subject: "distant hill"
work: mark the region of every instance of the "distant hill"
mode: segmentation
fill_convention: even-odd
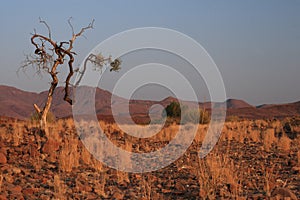
[[[40,102],[40,98],[39,94],[36,93],[23,91],[13,87],[5,86],[0,86],[0,116],[5,116],[17,118],[22,119],[27,118],[33,112],[33,108],[32,103],[35,102]]]
[[[227,108],[230,109],[234,109],[247,108],[251,108],[255,107],[251,105],[242,100],[233,99],[229,99],[225,102],[227,103]]]
[[[5,116],[20,119],[28,119],[33,112],[34,114],[33,103],[35,103],[42,107],[43,103],[47,96],[47,91],[45,91],[40,93],[28,92],[13,87],[1,85],[0,88],[0,116]],[[300,101],[294,103],[274,105],[270,104],[255,107],[242,100],[233,99],[229,99],[226,101],[227,109],[227,116],[237,116],[243,118],[255,119],[264,118],[279,118],[296,116],[300,116]],[[151,107],[156,104],[160,104],[165,108],[170,102],[178,100],[173,97],[168,97],[160,101],[144,100],[130,100],[129,111],[134,120],[138,122],[149,120],[148,112]],[[95,109],[99,118],[103,119],[112,120],[111,101],[112,94],[108,91],[97,88],[95,98]],[[62,87],[58,87],[55,91],[53,98],[52,111],[56,117],[61,118],[72,116],[72,107],[67,103],[63,99],[64,92]],[[126,105],[127,100],[118,96],[114,96],[114,101],[112,102],[116,109],[120,111],[120,115],[124,115],[125,118],[130,116],[126,113],[121,113]],[[210,112],[210,102],[201,103],[184,101],[186,105],[198,103],[201,108],[204,107]],[[151,109],[152,113],[160,114],[157,109]],[[87,101],[82,103],[88,103]]]

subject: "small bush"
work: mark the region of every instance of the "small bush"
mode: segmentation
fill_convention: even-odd
[[[177,102],[173,102],[169,104],[163,112],[162,115],[163,117],[167,117],[166,123],[167,122],[173,122],[180,123],[180,122],[185,124],[188,123],[196,123],[205,124],[209,123],[210,119],[209,113],[207,111],[200,109],[199,110],[195,109],[189,109],[189,107],[185,105],[182,105],[180,108],[180,104]]]
[[[56,118],[54,114],[52,112],[48,112],[47,117],[47,121],[48,123],[52,123],[55,122]],[[32,122],[36,122],[39,121],[39,116],[37,112],[35,112],[31,114],[30,119]]]
[[[163,112],[163,115],[167,114],[166,115],[167,117],[178,118],[181,116],[181,111],[180,104],[177,102],[172,102],[165,108],[165,112]]]
[[[240,119],[240,117],[235,115],[230,115],[232,116],[227,116],[226,119],[227,122],[238,122]]]
[[[210,119],[209,113],[206,111],[201,109],[197,110],[193,109],[187,109],[183,112],[182,121],[184,123],[196,123],[205,124],[209,123]]]

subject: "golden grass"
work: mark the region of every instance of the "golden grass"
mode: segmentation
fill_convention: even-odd
[[[217,198],[216,194],[217,188],[221,183],[227,183],[227,188],[223,188],[221,191],[221,196],[227,196],[231,198],[235,198],[239,197],[239,194],[242,188],[238,180],[239,180],[238,168],[229,157],[225,154],[209,154],[205,159],[199,159],[198,172],[198,178],[200,187],[200,191],[199,196],[204,199],[215,199]]]
[[[0,175],[0,194],[2,190],[3,177],[2,172]]]
[[[219,143],[226,142],[227,146],[226,152],[219,150],[217,146],[208,156],[203,159],[199,159],[194,170],[197,175],[200,188],[199,195],[202,198],[215,199],[217,197],[215,192],[221,183],[225,183],[227,187],[221,189],[221,195],[226,196],[232,199],[239,199],[243,198],[241,180],[244,178],[241,170],[231,157],[229,153],[230,141],[235,141],[244,145],[246,141],[261,144],[260,149],[269,153],[275,146],[282,152],[287,153],[291,152],[292,140],[282,133],[282,124],[280,121],[248,120],[235,122],[231,120],[225,123]],[[46,135],[47,141],[52,140],[59,142],[59,149],[42,156],[34,158],[36,162],[34,165],[37,170],[41,168],[40,161],[46,158],[50,158],[57,159],[59,163],[59,173],[65,173],[71,172],[82,164],[89,165],[101,174],[99,179],[95,181],[95,193],[107,198],[107,192],[105,189],[108,176],[106,174],[108,167],[96,160],[84,146],[75,133],[74,123],[72,119],[63,119],[49,125],[49,135]],[[165,144],[172,140],[180,129],[180,125],[175,124],[161,129],[158,125],[152,126],[150,131],[144,127],[137,127],[133,125],[124,125],[129,132],[134,132],[141,135],[145,134],[149,131],[157,132],[157,134],[149,138],[145,138],[143,143],[139,138],[131,136],[123,131],[115,124],[106,123],[102,121],[98,123],[92,122],[81,121],[80,126],[84,129],[88,128],[89,130],[96,131],[96,127],[100,125],[105,134],[114,144],[127,151],[132,152],[148,152],[156,150],[163,147],[164,145],[153,147],[153,143],[159,141]],[[11,122],[9,126],[0,126],[0,138],[4,141],[10,142],[15,146],[19,146],[28,137],[29,132],[24,128],[30,129],[38,125],[33,122]],[[265,194],[270,197],[272,191],[276,185],[276,174],[275,169],[269,166],[260,166],[265,171],[263,177]],[[55,189],[55,199],[63,199],[67,187],[61,179],[60,174],[56,174],[53,178]],[[144,196],[148,199],[154,198],[155,194],[151,192],[153,185],[151,182],[151,174],[146,177],[142,177]],[[208,125],[198,125],[194,144],[200,146],[208,129]],[[116,171],[116,176],[120,184],[124,182],[130,183],[129,173],[120,171]],[[187,132],[193,129],[196,125],[186,124],[183,130]],[[3,179],[8,180],[10,177],[0,174],[0,193]],[[300,166],[300,150],[297,151],[297,162],[299,168]],[[91,141],[86,144],[93,145],[94,135],[86,139]],[[129,156],[125,161],[127,165],[131,165],[131,159]],[[76,182],[77,188],[83,187],[80,182]],[[35,135],[31,140],[42,140]],[[300,145],[300,140],[298,137],[295,141]],[[178,168],[186,166],[177,163]],[[33,147],[32,154],[34,156],[34,149],[39,147]],[[252,187],[256,187],[254,183],[250,183]],[[252,173],[249,166],[248,173]],[[112,151],[107,148],[107,152]],[[299,126],[294,129],[298,130]]]

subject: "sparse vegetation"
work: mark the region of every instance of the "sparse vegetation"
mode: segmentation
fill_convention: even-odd
[[[209,123],[210,119],[209,113],[206,111],[202,109],[191,109],[186,105],[180,105],[180,103],[173,101],[175,102],[171,102],[165,109],[162,114],[163,117],[167,117],[167,123],[171,123],[175,122],[179,124],[180,123],[184,124],[189,123],[196,123],[205,124]]]
[[[71,30],[72,36],[69,40],[58,42],[52,38],[52,33],[49,25],[44,20],[40,19],[40,23],[44,25],[47,29],[49,35],[44,35],[34,32],[31,37],[31,42],[35,49],[34,51],[34,55],[27,55],[21,67],[24,72],[30,65],[35,69],[37,74],[45,73],[50,75],[52,81],[49,88],[47,98],[44,103],[44,105],[41,109],[37,104],[33,104],[38,116],[40,123],[40,128],[44,130],[44,131],[48,131],[47,122],[47,117],[51,107],[52,103],[53,95],[56,88],[60,81],[57,75],[59,73],[58,68],[60,66],[64,66],[65,61],[69,61],[68,62],[67,66],[69,70],[68,74],[64,80],[64,101],[68,102],[71,106],[73,103],[71,96],[70,83],[71,79],[76,72],[80,72],[80,77],[75,85],[78,86],[85,72],[88,62],[92,63],[95,69],[100,69],[100,71],[105,64],[110,64],[111,68],[110,71],[119,71],[121,62],[119,59],[112,60],[110,55],[108,58],[106,58],[100,54],[96,55],[92,54],[91,53],[85,61],[84,67],[82,71],[75,69],[74,68],[73,64],[75,60],[76,52],[73,51],[74,43],[78,37],[81,37],[84,33],[86,31],[93,28],[94,24],[94,20],[85,27],[81,28],[76,34],[74,28],[71,22],[71,17],[68,21]]]
[[[210,120],[210,117],[208,112],[204,110],[200,109],[196,110],[186,109],[183,113],[183,123],[193,123],[208,124]]]
[[[240,120],[239,116],[233,115],[231,116],[227,116],[226,119],[227,122],[236,122]]]
[[[50,111],[50,112],[47,113],[47,115],[46,119],[47,123],[51,123],[55,122],[56,118],[54,114]],[[31,122],[39,122],[40,118],[39,113],[38,113],[35,111],[30,117]]]
[[[181,108],[180,103],[174,101],[172,102],[168,105],[167,106],[165,109],[165,112],[162,113],[162,115],[166,115],[167,117],[174,118],[180,118],[181,116]]]
[[[250,120],[226,122],[221,137],[212,152],[203,159],[199,159],[198,152],[206,132],[208,125],[199,125],[196,137],[187,152],[176,161],[167,167],[155,172],[139,174],[132,174],[111,169],[95,159],[82,144],[78,137],[71,119],[60,119],[54,124],[49,124],[51,132],[48,136],[38,130],[32,122],[12,121],[1,122],[0,131],[0,152],[5,156],[7,160],[0,160],[0,174],[1,186],[0,197],[11,199],[41,199],[46,198],[75,199],[98,198],[117,199],[172,199],[176,198],[189,199],[244,199],[248,198],[255,199],[263,199],[276,197],[285,198],[299,196],[299,189],[300,153],[299,149],[300,139],[298,135],[292,139],[288,137],[283,128],[284,124],[279,121]],[[108,138],[117,146],[131,152],[150,152],[164,147],[176,134],[180,125],[174,124],[164,128],[151,138],[140,139],[129,135],[121,131],[116,124],[99,122]],[[82,121],[82,126],[87,126],[92,129],[97,125]],[[294,132],[299,132],[299,126],[289,123]],[[276,137],[277,130],[283,130],[281,137]],[[128,158],[129,165],[133,158]],[[192,126],[197,126],[188,124],[182,126]]]

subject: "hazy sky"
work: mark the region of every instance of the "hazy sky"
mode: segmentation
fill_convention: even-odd
[[[137,0],[127,1],[54,1],[21,1],[11,0],[1,2],[0,13],[0,24],[1,28],[0,35],[0,84],[14,86],[18,88],[30,91],[42,91],[48,89],[49,79],[45,77],[41,80],[39,76],[33,76],[33,71],[28,71],[28,77],[22,73],[17,76],[16,72],[26,53],[31,53],[33,48],[30,42],[30,34],[35,29],[40,33],[46,33],[44,27],[37,22],[40,16],[51,26],[53,36],[57,41],[70,38],[70,30],[67,23],[68,18],[72,16],[74,27],[78,29],[95,19],[95,29],[85,33],[87,39],[81,38],[76,41],[76,50],[79,54],[75,63],[79,65],[85,55],[99,43],[114,34],[133,28],[151,26],[169,28],[179,31],[193,38],[205,48],[218,66],[223,78],[228,98],[242,99],[254,105],[266,103],[280,103],[300,101],[300,0],[246,0],[202,1],[198,0],[192,1],[162,0],[141,1]],[[102,84],[104,88],[109,89],[109,81]]]

